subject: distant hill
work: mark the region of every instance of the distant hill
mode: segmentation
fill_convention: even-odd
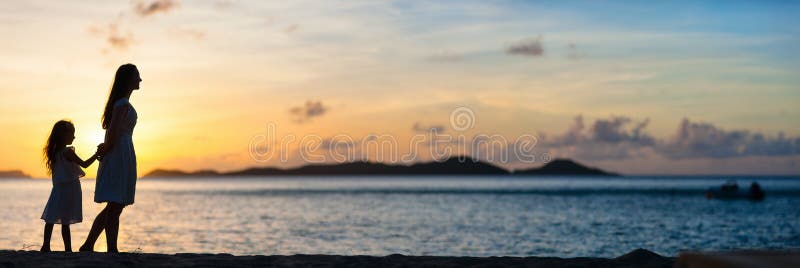
[[[0,171],[0,178],[30,178],[30,176],[19,170],[12,170],[8,171]]]
[[[226,173],[226,175],[474,175],[497,174],[507,174],[508,172],[503,169],[490,164],[468,160],[462,162],[456,158],[452,158],[442,162],[437,162],[419,163],[411,165],[389,165],[381,163],[356,162],[328,165],[310,165],[297,168],[284,170],[273,168],[252,168],[240,171]]]
[[[204,170],[192,172],[188,172],[177,170],[159,169],[155,169],[144,176],[147,177],[181,177],[190,176],[194,177],[201,176],[219,176],[220,174],[219,172],[212,170]]]
[[[569,159],[556,159],[541,167],[515,171],[512,175],[575,175],[598,176],[619,176],[619,174],[608,172],[595,168],[588,167],[575,162]]]
[[[194,172],[188,172],[177,170],[155,169],[143,177],[153,177],[172,178],[176,177],[233,176],[260,176],[331,175],[583,175],[606,176],[618,176],[618,174],[607,172],[594,168],[587,167],[567,159],[557,159],[539,168],[516,171],[512,173],[504,169],[488,163],[467,159],[461,161],[455,157],[442,162],[436,162],[418,163],[410,165],[391,165],[380,163],[360,162],[320,165],[311,165],[288,169],[282,169],[269,167],[261,168],[255,167],[242,170],[222,173],[211,170],[205,170]]]

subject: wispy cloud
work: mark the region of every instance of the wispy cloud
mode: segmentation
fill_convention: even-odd
[[[569,43],[567,46],[567,58],[571,60],[578,60],[583,58],[586,57],[586,54],[578,49],[576,44],[574,43]]]
[[[154,0],[156,1],[146,2],[141,1],[136,3],[134,10],[138,15],[144,17],[159,13],[164,13],[169,11],[179,6],[179,2],[176,0]]]
[[[444,125],[435,124],[433,125],[423,125],[423,124],[419,122],[415,122],[412,126],[412,130],[415,132],[429,133],[431,132],[442,133],[444,130]]]
[[[130,48],[134,43],[134,33],[130,30],[123,30],[123,28],[130,28],[124,26],[132,24],[130,13],[132,12],[141,17],[145,17],[160,13],[165,13],[179,6],[178,0],[155,0],[150,2],[142,1],[138,1],[134,2],[131,10],[127,10],[121,11],[117,17],[111,22],[104,25],[91,25],[88,29],[91,34],[102,37],[107,43],[109,47],[101,50],[103,53],[107,53],[111,50],[124,51]],[[169,30],[169,34],[195,39],[205,39],[205,33],[198,30],[174,28]]]
[[[308,100],[303,106],[299,106],[291,108],[289,112],[295,122],[300,123],[304,123],[315,117],[318,117],[323,115],[330,109],[323,105],[321,101],[314,101]]]
[[[169,31],[170,34],[177,37],[196,40],[202,40],[206,38],[206,32],[199,30],[195,29],[181,28],[171,28]]]
[[[288,26],[282,30],[287,34],[295,32],[299,29],[299,25],[297,24],[292,24]]]
[[[542,56],[544,53],[544,48],[542,44],[542,37],[540,36],[536,38],[536,39],[519,43],[514,45],[509,46],[506,50],[506,53],[510,55],[516,55],[534,57]]]
[[[109,47],[103,49],[103,52],[108,52],[109,48],[121,51],[127,50],[134,42],[134,40],[132,32],[120,30],[119,24],[115,22],[104,25],[93,25],[88,28],[90,34],[104,38],[106,42]]]

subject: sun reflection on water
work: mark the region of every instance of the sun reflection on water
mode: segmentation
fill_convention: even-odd
[[[796,238],[800,232],[800,210],[795,205],[800,197],[790,192],[771,196],[763,203],[710,201],[692,192],[715,180],[683,181],[664,183],[656,180],[633,182],[606,180],[587,181],[531,180],[486,178],[457,180],[432,178],[414,179],[239,179],[221,179],[155,180],[141,179],[138,184],[136,204],[125,209],[121,218],[119,245],[121,251],[170,253],[189,252],[248,254],[347,254],[385,255],[394,253],[420,255],[529,255],[614,257],[641,246],[662,254],[671,255],[688,248],[777,247],[799,247],[800,243]],[[4,205],[0,210],[0,249],[18,249],[41,244],[42,221],[38,219],[49,194],[50,182],[37,180],[1,181],[0,198]],[[72,226],[73,251],[81,245],[95,216],[105,205],[92,202],[94,180],[85,180],[83,184],[84,222]],[[800,192],[800,181],[763,182],[766,189],[779,187]],[[63,250],[60,233],[55,231],[51,243],[53,250]],[[96,251],[106,251],[105,235],[101,235],[95,246]],[[673,187],[677,193],[651,191],[655,187]],[[612,188],[582,193],[581,187],[595,189],[600,185]]]

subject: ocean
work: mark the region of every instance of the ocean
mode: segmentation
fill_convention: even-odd
[[[230,253],[235,255],[312,254],[375,255],[499,256],[616,257],[637,248],[644,248],[663,255],[675,255],[684,250],[709,250],[763,248],[777,249],[800,248],[800,177],[727,176],[671,176],[575,177],[437,176],[343,177],[306,177],[139,179],[137,187],[136,203],[125,209],[121,217],[120,250],[130,252],[175,253]],[[50,180],[1,179],[0,187],[0,249],[39,250],[44,222],[39,219],[51,188]],[[757,180],[768,195],[764,201],[706,199],[705,191],[708,187],[720,185],[729,179],[736,179],[743,188]],[[71,226],[73,251],[81,245],[95,216],[104,206],[93,202],[94,179],[82,180],[84,221]],[[51,244],[54,250],[64,250],[59,227],[55,227]],[[105,241],[102,235],[95,248],[104,252]]]

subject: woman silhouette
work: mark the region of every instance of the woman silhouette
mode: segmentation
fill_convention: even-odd
[[[117,241],[119,226],[119,218],[124,207],[134,203],[135,187],[137,178],[136,157],[132,140],[132,133],[138,117],[136,111],[130,103],[129,98],[134,90],[138,90],[141,80],[138,69],[132,64],[126,64],[119,67],[116,73],[102,119],[102,126],[106,131],[104,144],[100,146],[98,152],[102,159],[98,169],[95,191],[95,202],[99,203],[106,202],[107,206],[95,218],[88,236],[84,244],[80,247],[80,251],[93,251],[95,243],[102,231],[106,231],[107,248],[108,252],[118,252]]]

